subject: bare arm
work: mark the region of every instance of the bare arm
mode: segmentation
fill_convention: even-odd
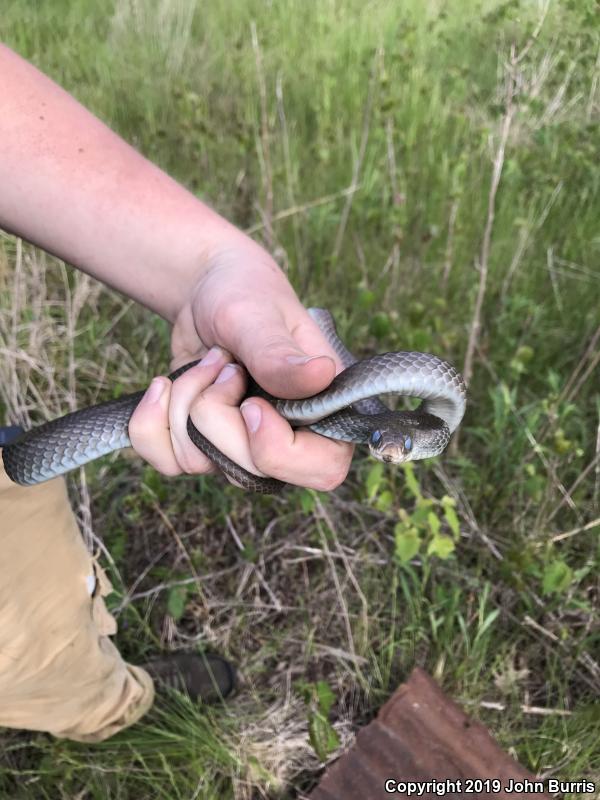
[[[326,387],[336,372],[335,356],[269,253],[205,205],[131,147],[57,85],[9,49],[0,45],[0,226],[19,235],[128,295],[172,323],[173,368],[202,355],[214,344],[220,347],[216,361],[190,371],[173,383],[158,377],[130,420],[129,431],[135,450],[163,473],[204,472],[212,468],[187,437],[186,422],[189,414],[200,431],[212,438],[220,449],[249,470],[318,489],[330,489],[344,479],[353,449],[305,431],[293,431],[265,400],[254,399],[238,407],[244,392],[243,374],[236,369],[228,382],[213,382],[232,355],[246,366],[263,387],[278,397],[305,397]]]
[[[240,232],[131,147],[54,82],[6,47],[0,44],[0,226],[19,235],[128,295],[173,323],[200,274],[202,265],[225,238],[247,238]]]

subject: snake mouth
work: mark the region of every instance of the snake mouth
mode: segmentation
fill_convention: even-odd
[[[379,460],[388,463],[403,463],[409,460],[411,455],[410,451],[406,451],[402,446],[391,445],[383,450],[376,451],[371,450],[372,455]]]
[[[368,442],[371,455],[378,460],[388,463],[403,463],[411,460],[413,453],[413,441],[411,435],[402,435],[391,440],[386,440],[381,431],[377,430],[372,433]]]

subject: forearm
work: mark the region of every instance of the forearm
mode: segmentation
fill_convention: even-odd
[[[236,242],[246,237],[122,140],[66,92],[10,50],[0,44],[0,226],[28,240],[130,296],[172,322],[187,301],[212,253],[229,240]],[[258,247],[248,239],[249,248]]]

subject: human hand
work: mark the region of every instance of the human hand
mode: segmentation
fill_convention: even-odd
[[[309,396],[325,388],[342,366],[318,328],[296,296],[290,284],[270,256],[260,246],[236,230],[228,245],[210,256],[190,299],[175,319],[172,335],[173,369],[204,355],[203,361],[172,383],[166,377],[155,378],[128,425],[131,441],[137,452],[165,475],[213,472],[213,465],[190,441],[186,431],[187,416],[221,451],[249,471],[318,490],[332,490],[346,477],[352,455],[352,447],[301,429],[294,431],[264,398],[251,398],[238,407],[246,391],[245,372],[232,361],[239,360],[266,391],[283,399]]]
[[[156,401],[148,391],[129,423],[130,437],[136,450],[164,474],[209,471],[210,465],[187,438],[186,423],[189,412],[196,426],[230,457],[250,470],[318,489],[331,489],[345,479],[352,448],[306,431],[295,431],[262,399],[243,406],[248,428],[237,407],[245,389],[243,373],[235,369],[229,382],[214,382],[234,355],[268,392],[285,398],[308,396],[326,387],[336,372],[335,356],[269,254],[132,148],[52,81],[0,43],[0,71],[3,81],[0,97],[0,226],[33,242],[158,313],[173,324],[172,345],[174,367],[181,366],[217,344],[229,351],[181,376],[172,386],[166,377],[155,379],[152,390],[163,390]]]

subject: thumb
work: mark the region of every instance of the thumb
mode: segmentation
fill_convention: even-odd
[[[250,307],[245,310],[243,315],[238,314],[235,324],[229,326],[229,340],[236,355],[244,364],[254,379],[268,392],[282,398],[306,397],[316,393],[327,387],[336,374],[336,356],[316,324],[302,305],[298,302],[298,309],[285,315],[275,305],[262,308]]]

